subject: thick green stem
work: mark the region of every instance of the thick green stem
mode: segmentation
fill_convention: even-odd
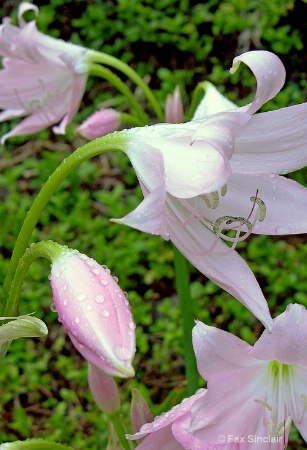
[[[174,245],[174,260],[176,284],[179,298],[179,304],[181,309],[182,317],[185,360],[185,366],[187,382],[187,392],[189,396],[194,395],[199,386],[199,377],[197,369],[196,361],[192,343],[192,329],[194,325],[193,308],[193,304],[190,292],[190,287],[187,261],[184,257]]]
[[[59,245],[60,244],[50,241],[42,241],[32,245],[28,248],[20,259],[14,275],[13,281],[12,282],[8,300],[4,312],[4,316],[8,317],[17,315],[18,302],[22,285],[25,277],[31,264],[36,258],[43,257],[47,259],[51,262],[67,247]]]
[[[3,315],[5,304],[8,298],[13,278],[20,259],[28,246],[32,233],[42,212],[49,201],[51,196],[66,177],[86,160],[104,152],[117,149],[124,150],[127,138],[124,131],[114,133],[95,140],[79,148],[72,154],[64,160],[49,178],[33,202],[31,207],[27,214],[17,239],[8,270],[3,286],[2,300],[0,306],[0,315]]]
[[[126,439],[125,435],[125,431],[121,417],[120,413],[119,412],[107,417],[111,420],[114,430],[121,444],[125,450],[131,450],[130,444],[128,440]]]
[[[134,96],[130,90],[122,80],[110,70],[101,66],[97,64],[89,64],[90,74],[98,76],[103,78],[110,82],[116,89],[124,95],[131,106],[135,112],[139,120],[140,121],[138,125],[142,126],[148,124],[149,120],[148,116],[142,109],[139,103]]]
[[[108,65],[122,72],[128,77],[138,86],[142,89],[144,93],[151,105],[157,117],[160,122],[164,122],[164,115],[156,98],[149,87],[135,71],[125,63],[111,56],[101,52],[96,52],[92,51],[89,55],[88,60],[94,62],[98,62],[102,64]]]

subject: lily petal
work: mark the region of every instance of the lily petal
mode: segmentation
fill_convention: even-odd
[[[150,191],[155,188],[161,183],[161,176],[165,177],[166,191],[181,198],[189,198],[199,194],[215,191],[226,183],[230,174],[230,167],[227,157],[205,142],[192,142],[191,137],[198,125],[194,121],[183,125],[171,124],[152,126],[127,130],[131,138],[125,151],[132,163],[140,179]],[[165,171],[160,172],[163,166]]]
[[[261,51],[250,51],[242,54],[234,59],[230,73],[234,73],[238,68],[241,62],[243,62],[251,69],[255,76],[257,81],[257,88],[255,97],[252,103],[241,109],[249,114],[254,114],[265,103],[276,95],[284,85],[286,73],[283,65],[279,58],[273,53],[266,51]]]
[[[307,102],[303,104],[292,106],[274,111],[267,112],[254,115],[251,120],[243,130],[236,140],[234,153],[231,162],[233,172],[258,173],[286,173],[299,169],[307,164],[307,127],[304,119],[307,113]]]
[[[23,27],[27,24],[26,23],[22,16],[23,16],[24,13],[30,10],[34,11],[34,12],[37,17],[39,14],[39,8],[35,5],[31,3],[27,2],[23,2],[19,5],[18,12],[19,27]]]
[[[227,291],[236,298],[244,305],[269,329],[271,330],[272,322],[267,303],[260,288],[255,277],[245,261],[235,252],[229,252],[229,247],[225,244],[212,232],[199,221],[189,224],[183,224],[187,217],[187,213],[184,208],[177,199],[167,196],[167,208],[168,228],[171,240],[193,265],[210,279]],[[216,242],[214,251],[210,251],[211,246]]]
[[[298,365],[307,368],[307,349],[306,345],[307,339],[307,313],[306,309],[303,305],[295,304],[289,304],[285,312],[274,319],[274,333],[268,334],[265,330],[252,349],[251,354],[254,357],[263,360],[277,360],[284,364],[291,365]]]
[[[234,335],[217,328],[209,326],[199,321],[197,321],[192,331],[194,352],[197,360],[198,372],[205,380],[207,380],[215,376],[219,376],[226,366],[231,370],[235,370],[242,365],[248,367],[249,365],[254,363],[254,359],[250,356],[251,346]]]
[[[202,83],[205,90],[205,93],[203,98],[199,104],[193,116],[192,120],[200,120],[206,117],[206,116],[238,108],[236,104],[235,104],[229,100],[218,91],[212,83],[206,81]]]
[[[219,152],[221,155],[225,155],[228,161],[232,157],[234,146],[236,136],[240,134],[246,125],[252,118],[249,114],[233,111],[235,112],[222,112],[204,119],[193,135],[193,143],[200,140],[204,141]]]
[[[165,239],[169,239],[169,235],[166,223],[165,206],[165,188],[163,184],[161,186],[155,189],[145,197],[145,198],[136,209],[121,219],[111,219],[112,222],[124,224],[144,232],[152,234],[160,235]]]

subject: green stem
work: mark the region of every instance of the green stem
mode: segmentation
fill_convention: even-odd
[[[111,83],[116,89],[124,95],[137,115],[141,123],[138,124],[142,126],[148,124],[149,120],[147,115],[142,109],[139,103],[134,96],[130,90],[122,80],[110,70],[101,66],[97,64],[90,64],[89,66],[90,74],[98,76],[105,79]]]
[[[61,245],[55,242],[51,241],[42,241],[32,245],[27,249],[19,260],[19,262],[14,274],[14,277],[12,282],[8,300],[4,312],[4,317],[12,317],[17,315],[18,302],[22,285],[25,277],[31,264],[36,258],[43,257],[47,259],[51,262],[67,247]]]
[[[193,308],[193,304],[190,292],[189,276],[187,262],[185,258],[174,245],[174,260],[176,284],[179,298],[179,303],[181,310],[182,316],[185,359],[185,366],[187,382],[187,392],[189,396],[194,395],[198,387],[199,377],[197,369],[196,361],[192,343],[192,329],[194,325]]]
[[[116,58],[101,52],[91,51],[88,57],[88,61],[97,62],[108,65],[122,72],[128,77],[137,85],[141,88],[146,96],[152,107],[157,117],[160,122],[164,122],[164,115],[156,98],[149,87],[135,71],[125,63],[121,61]]]
[[[115,413],[115,414],[108,416],[111,421],[114,428],[114,430],[121,444],[125,450],[131,450],[131,448],[128,440],[126,439],[125,434],[125,430],[122,421],[121,416],[119,412]]]
[[[2,300],[0,306],[0,315],[3,315],[3,311],[5,307],[5,302],[8,298],[12,281],[20,259],[28,246],[32,233],[42,212],[47,204],[51,196],[66,177],[86,160],[104,152],[117,149],[125,150],[127,138],[124,131],[114,133],[100,138],[86,144],[79,148],[62,162],[49,178],[33,202],[31,207],[27,214],[17,239],[8,270],[3,286]]]
[[[129,124],[132,125],[137,126],[141,126],[143,125],[138,118],[130,114],[119,112],[117,111],[120,117],[121,123]]]

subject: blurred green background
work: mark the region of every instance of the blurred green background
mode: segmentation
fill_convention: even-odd
[[[235,56],[247,50],[264,49],[276,52],[286,66],[287,74],[285,89],[263,107],[263,111],[296,104],[306,100],[306,30],[307,4],[302,0],[244,0],[196,2],[166,0],[144,1],[132,0],[110,1],[55,0],[34,2],[41,8],[37,23],[40,30],[53,36],[108,53],[130,64],[152,87],[163,108],[167,94],[172,93],[176,85],[180,86],[186,112],[197,83],[206,79],[212,82],[231,100],[243,105],[252,99],[255,91],[255,81],[250,72],[243,68],[230,77],[229,69]],[[171,245],[156,236],[151,236],[108,221],[111,217],[119,218],[133,210],[143,197],[134,172],[125,156],[119,153],[109,153],[86,162],[61,185],[43,214],[32,238],[33,242],[43,239],[52,239],[77,249],[109,267],[113,275],[118,277],[121,288],[127,292],[137,326],[137,353],[135,359],[136,376],[133,380],[120,382],[125,401],[124,414],[128,420],[130,388],[139,387],[157,414],[166,398],[166,408],[179,401],[185,393],[181,321],[174,282],[173,255]],[[52,299],[48,280],[49,268],[47,263],[41,260],[32,265],[25,283],[20,304],[20,313],[34,313],[47,322],[49,330],[47,339],[14,340],[0,369],[0,436],[3,442],[36,436],[69,444],[76,449],[104,449],[106,445],[106,421],[93,402],[87,387],[87,367],[66,336],[56,314],[50,310]],[[74,127],[100,106],[117,107],[124,111],[127,107],[125,100],[106,82],[91,77],[79,111],[64,137],[56,136],[48,129],[36,135],[8,140],[0,155],[0,280],[4,278],[8,262],[20,227],[33,198],[51,173],[64,158],[85,142],[74,134]],[[269,303],[273,317],[283,311],[288,303],[297,302],[307,305],[307,256],[306,235],[283,237],[253,236],[238,246],[238,250],[253,270]],[[262,333],[262,325],[239,303],[190,266],[192,295],[194,299],[195,318],[230,331],[251,343]],[[5,0],[0,7],[1,16],[10,15],[16,24],[18,1]],[[290,438],[289,449],[301,449],[303,444],[294,429]],[[307,187],[307,170],[303,169],[289,176]],[[0,125],[0,136],[8,131],[15,122]],[[146,108],[145,98],[136,90],[140,103]],[[135,86],[127,81],[128,86],[135,92]],[[28,13],[27,19],[33,18],[33,13]]]

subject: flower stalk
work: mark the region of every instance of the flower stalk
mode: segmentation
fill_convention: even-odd
[[[27,247],[33,231],[42,212],[53,194],[65,178],[85,161],[102,153],[112,150],[119,149],[123,150],[125,148],[126,140],[124,132],[116,132],[112,134],[105,136],[94,141],[90,142],[79,148],[75,152],[65,159],[49,178],[33,202],[31,207],[28,212],[18,236],[3,286],[2,300],[0,307],[0,314],[3,315],[3,310],[12,311],[12,307],[5,308],[5,301],[8,299],[12,281],[20,259],[24,253]],[[9,312],[8,316],[16,313]],[[13,311],[15,310],[15,306],[13,306]],[[11,305],[15,305],[15,301]]]
[[[179,304],[181,311],[183,330],[183,338],[185,367],[187,383],[187,394],[190,396],[196,392],[199,386],[198,380],[199,378],[195,356],[192,343],[192,330],[194,326],[193,307],[193,301],[190,292],[189,271],[188,273],[187,261],[175,246],[173,246],[174,258],[175,276],[179,300]]]
[[[159,121],[164,122],[164,115],[156,98],[151,90],[148,86],[137,73],[133,69],[123,62],[112,56],[101,52],[92,51],[88,58],[89,61],[97,62],[108,65],[120,71],[128,77],[138,86],[142,89],[144,93],[152,107]]]

